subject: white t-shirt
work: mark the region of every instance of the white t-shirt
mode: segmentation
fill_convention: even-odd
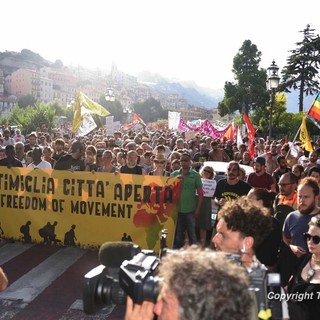
[[[44,160],[43,160],[37,165],[36,165],[32,163],[27,166],[27,168],[32,168],[47,169],[52,169],[52,167],[50,163]]]

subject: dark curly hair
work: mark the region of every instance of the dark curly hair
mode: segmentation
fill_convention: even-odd
[[[202,250],[198,247],[192,246],[187,249],[171,253],[163,259],[159,269],[164,281],[168,286],[168,290],[176,296],[179,303],[180,320],[200,320],[248,319],[252,298],[248,289],[248,275],[244,268],[232,262],[222,253],[214,252],[210,250]]]
[[[272,222],[271,218],[268,214],[268,209],[262,207],[258,207],[253,204],[246,196],[241,197],[241,198],[231,201],[226,202],[219,212],[219,216],[223,218],[227,225],[227,228],[233,231],[237,231],[241,233],[244,237],[249,236],[253,237],[254,241],[253,248],[254,251],[261,243],[270,233],[272,229]]]

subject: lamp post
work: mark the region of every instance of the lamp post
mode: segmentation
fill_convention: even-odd
[[[116,100],[115,99],[114,92],[112,88],[108,88],[106,93],[105,94],[105,100],[108,101],[112,102]]]
[[[268,90],[270,94],[270,109],[269,128],[269,141],[271,141],[272,127],[272,115],[274,106],[276,89],[278,88],[280,80],[280,76],[279,78],[278,73],[279,68],[276,64],[274,60],[273,60],[271,65],[269,66],[267,70],[268,74],[267,84],[266,85]]]

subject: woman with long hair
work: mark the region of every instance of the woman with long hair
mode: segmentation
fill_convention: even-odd
[[[318,320],[320,313],[320,233],[320,216],[319,214],[310,219],[308,231],[304,234],[307,244],[309,253],[305,257],[300,264],[296,273],[289,282],[287,289],[289,299],[288,303],[290,320]]]

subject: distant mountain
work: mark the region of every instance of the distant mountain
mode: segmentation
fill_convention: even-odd
[[[45,66],[50,66],[54,64],[48,61],[43,58],[38,54],[31,51],[32,50],[24,49],[20,52],[16,52],[10,51],[0,52],[0,67],[4,72],[5,76],[11,73],[20,68],[31,68],[29,69],[39,68]]]
[[[186,99],[189,103],[197,106],[201,106],[209,108],[217,108],[219,102],[223,100],[224,93],[224,89],[213,89],[200,87],[195,82],[175,80],[166,78],[158,74],[145,71],[138,74],[138,80],[145,81],[156,89],[164,93],[175,93]],[[287,101],[287,113],[298,113],[299,109],[298,103],[299,103],[299,90],[294,90],[290,93],[286,93]],[[310,107],[315,97],[316,96],[304,96],[304,111],[307,111]]]
[[[189,105],[199,106],[211,109],[212,108],[217,108],[219,102],[222,101],[224,94],[223,88],[219,89],[213,89],[201,87],[192,81],[183,81],[175,79],[170,79],[158,74],[147,71],[143,71],[136,75],[139,82],[142,82],[165,94],[176,94],[187,100]],[[4,72],[5,76],[20,68],[38,69],[44,66],[52,66],[58,68],[62,68],[63,64],[61,60],[57,60],[53,63],[45,59],[40,55],[28,49],[24,49],[20,52],[16,52],[10,51],[0,52],[0,67]],[[287,101],[287,112],[297,113],[299,109],[298,105],[299,97],[298,99],[299,94],[298,90],[295,90],[290,93],[286,93]],[[304,111],[308,110],[315,97],[316,96],[305,96],[304,101]]]
[[[207,88],[203,88],[199,87],[196,83],[176,80],[166,78],[158,74],[153,73],[146,71],[137,74],[138,81],[145,83],[152,87],[156,90],[165,94],[176,94],[183,98],[187,100],[189,105],[199,106],[207,108],[217,108],[218,104],[223,98],[223,90],[211,90]]]

